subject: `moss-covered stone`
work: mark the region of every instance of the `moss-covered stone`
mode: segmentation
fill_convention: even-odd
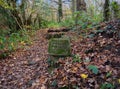
[[[57,56],[66,56],[70,55],[71,51],[70,53],[70,39],[68,38],[54,38],[50,40],[49,43],[48,51],[50,55]]]

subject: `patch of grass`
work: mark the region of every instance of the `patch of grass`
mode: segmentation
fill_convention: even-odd
[[[47,27],[49,28],[53,27],[51,28],[59,28],[60,26],[61,25],[57,22],[54,22],[52,21],[48,23]]]

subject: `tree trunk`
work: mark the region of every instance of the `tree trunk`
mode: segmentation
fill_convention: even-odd
[[[75,18],[76,30],[79,32],[77,32],[79,35],[80,31],[78,27],[79,23],[78,24],[80,13],[81,13],[85,11],[86,11],[86,4],[84,0],[76,0],[76,9],[77,13]]]
[[[76,2],[75,1],[77,0],[72,0],[72,9],[71,7],[72,11],[72,15],[74,15],[74,13],[76,10]]]
[[[62,0],[59,0],[58,5],[58,20],[60,23],[62,18],[63,18],[62,5]]]
[[[19,13],[16,9],[16,0],[8,0],[8,2],[6,2],[14,8],[15,9],[10,11],[13,18],[16,22],[15,27],[16,25],[16,30],[22,29],[23,28],[22,23],[22,21],[20,17],[19,18]]]
[[[16,30],[18,30],[22,28],[23,28],[22,21],[20,17],[19,18],[19,14],[17,10],[13,10],[12,12],[11,10],[14,20],[15,18],[16,24],[15,23],[16,27]]]
[[[110,15],[110,11],[109,7],[110,1],[109,0],[105,0],[104,7],[104,14],[103,12],[104,21],[109,21]]]
[[[77,0],[76,3],[76,10],[79,11],[86,11],[86,4],[84,0]]]
[[[84,0],[76,0],[76,11],[78,12],[76,16],[75,25],[76,23],[76,29],[77,27],[78,21],[79,15],[80,17],[80,12],[86,11],[86,4]]]
[[[25,13],[26,15],[25,10],[25,3],[27,3],[23,0],[22,1],[20,7],[20,9],[22,13],[21,16],[22,14],[22,20],[24,25],[28,24],[27,23],[26,20],[27,22],[26,18]]]

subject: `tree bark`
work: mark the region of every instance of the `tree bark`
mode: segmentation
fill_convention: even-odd
[[[76,16],[75,25],[76,23],[76,29],[77,27],[78,21],[79,15],[80,17],[80,12],[86,11],[86,4],[84,0],[76,0],[76,11],[78,12]]]
[[[79,11],[86,11],[86,4],[84,0],[77,0],[76,3],[76,10]]]
[[[72,16],[76,10],[76,0],[72,0]]]
[[[14,10],[10,10],[11,14],[13,17],[13,18],[16,22],[15,27],[16,25],[16,30],[18,30],[22,28],[23,28],[22,23],[22,21],[20,17],[19,16],[19,11],[16,10],[16,0],[8,0],[8,2],[7,3],[12,6]]]
[[[109,0],[105,0],[104,7],[103,18],[104,16],[104,21],[109,21],[110,15],[110,11],[109,7],[110,1]]]
[[[62,5],[62,0],[59,0],[58,5],[58,20],[60,23],[62,18],[63,18]]]

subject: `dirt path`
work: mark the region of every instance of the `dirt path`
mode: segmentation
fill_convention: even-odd
[[[14,53],[14,56],[10,58],[5,59],[0,61],[0,89],[40,89],[43,81],[44,84],[45,78],[43,77],[48,75],[47,70],[47,64],[45,59],[47,59],[47,46],[48,42],[47,41],[44,37],[45,31],[41,30],[39,30],[36,35],[35,42],[31,47],[26,48],[26,50],[19,51]]]

